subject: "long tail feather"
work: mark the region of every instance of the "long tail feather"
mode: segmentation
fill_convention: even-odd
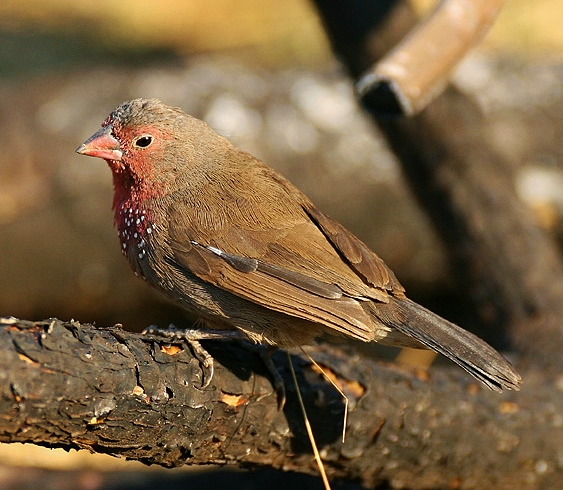
[[[401,300],[392,300],[389,304],[383,305],[378,305],[376,315],[384,324],[396,331],[419,342],[425,346],[445,356],[457,364],[492,390],[499,391],[505,389],[518,390],[521,380],[520,376],[503,356],[485,342],[473,334],[442,318],[409,299]],[[392,343],[393,331],[390,336],[387,343]]]

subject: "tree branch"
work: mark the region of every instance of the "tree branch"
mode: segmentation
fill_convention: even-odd
[[[201,367],[188,348],[182,344],[168,345],[116,327],[104,328],[51,320],[36,323],[4,318],[0,336],[3,354],[0,358],[0,442],[30,442],[51,447],[80,448],[165,466],[232,463],[248,467],[266,466],[317,474],[284,355],[274,357],[288,388],[288,403],[282,413],[277,410],[277,398],[258,355],[230,342],[210,342],[206,344],[217,361],[213,385],[201,391]],[[554,381],[536,373],[527,375],[527,389],[519,394],[510,392],[500,395],[481,389],[456,368],[432,368],[429,382],[391,366],[385,366],[327,346],[310,351],[315,359],[332,372],[352,402],[346,443],[340,444],[343,403],[337,392],[304,360],[293,356],[307,410],[330,477],[351,479],[372,486],[385,481],[398,485],[404,480],[413,488],[447,488],[453,480],[462,482],[462,488],[486,488],[501,482],[520,482],[531,478],[555,489],[562,483],[563,475],[555,473],[558,455],[563,454],[563,437],[553,437],[553,430],[562,430],[558,414],[563,412],[563,391],[551,389]],[[533,464],[540,464],[552,470],[540,472]]]
[[[357,90],[364,103],[379,115],[404,115],[411,116],[419,112],[441,93],[448,83],[452,71],[468,52],[489,31],[505,0],[442,0],[427,17],[418,23],[407,36],[372,67],[357,82]]]

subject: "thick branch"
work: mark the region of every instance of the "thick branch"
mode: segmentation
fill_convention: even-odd
[[[162,347],[151,340],[117,327],[100,328],[55,320],[36,323],[12,320],[5,321],[0,331],[3,354],[0,358],[0,442],[30,442],[51,447],[82,448],[166,466],[234,463],[246,466],[264,465],[316,474],[293,389],[288,389],[288,402],[283,412],[277,411],[277,401],[258,355],[226,342],[208,342],[217,365],[213,386],[200,390],[201,369],[188,348],[182,345]],[[556,469],[558,454],[563,454],[563,437],[554,437],[553,431],[561,431],[558,414],[563,412],[563,391],[551,389],[552,384],[529,374],[527,391],[500,395],[478,388],[457,369],[432,368],[430,383],[401,371],[326,347],[312,355],[334,373],[352,402],[346,443],[339,443],[343,403],[339,396],[306,361],[294,358],[309,415],[330,477],[361,481],[368,486],[390,480],[395,486],[408,479],[410,488],[446,488],[455,480],[465,488],[490,488],[494,484],[534,480],[554,489],[562,484],[563,476],[543,469]],[[284,354],[275,358],[288,387],[292,388]]]

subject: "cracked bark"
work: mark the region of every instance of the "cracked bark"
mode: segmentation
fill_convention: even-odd
[[[0,341],[4,347],[0,362],[0,442],[30,442],[44,446],[83,449],[170,467],[188,464],[235,464],[245,467],[264,466],[317,474],[283,352],[274,357],[288,388],[288,401],[282,413],[277,408],[277,398],[258,355],[238,345],[227,342],[205,343],[216,360],[216,373],[211,387],[200,390],[202,370],[186,345],[160,343],[136,333],[125,332],[118,326],[107,328],[56,320],[33,322],[12,319],[0,327]],[[526,480],[535,489],[540,481],[547,489],[563,485],[563,474],[555,472],[563,447],[563,437],[554,437],[554,431],[562,432],[563,391],[552,388],[562,380],[528,372],[526,389],[520,393],[495,394],[479,387],[457,368],[431,368],[429,380],[392,366],[387,366],[326,345],[310,351],[316,360],[333,372],[352,402],[346,443],[340,443],[343,403],[339,395],[306,361],[294,356],[301,388],[329,476],[372,486],[386,482],[396,487],[423,488],[445,488],[457,481],[461,488],[509,488]]]

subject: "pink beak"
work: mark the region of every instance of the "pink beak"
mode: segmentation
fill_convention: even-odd
[[[94,134],[75,150],[77,153],[89,156],[102,158],[106,160],[121,161],[122,159],[122,151],[119,143],[111,134],[112,126],[106,126]]]

